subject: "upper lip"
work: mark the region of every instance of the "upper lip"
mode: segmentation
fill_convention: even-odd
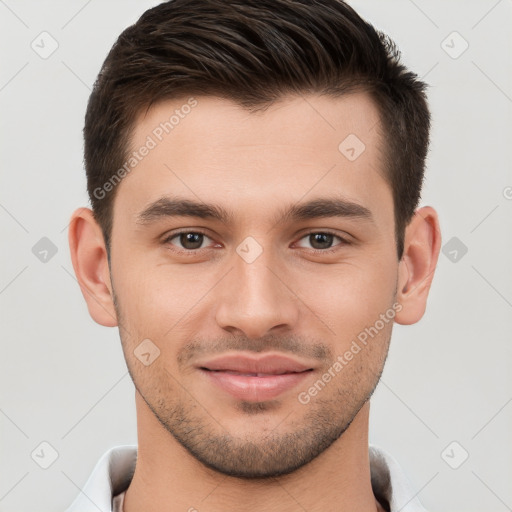
[[[311,365],[306,364],[287,356],[275,354],[264,355],[258,357],[233,354],[234,355],[226,355],[215,358],[197,365],[200,368],[204,368],[209,370],[232,371],[244,373],[280,374],[301,372],[313,369]]]

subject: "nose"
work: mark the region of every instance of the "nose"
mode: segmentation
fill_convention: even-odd
[[[287,271],[273,259],[269,251],[263,251],[254,261],[248,262],[235,253],[233,257],[233,268],[221,282],[221,288],[216,298],[216,320],[219,326],[232,334],[244,335],[249,338],[257,339],[272,332],[289,330],[294,327],[299,317],[299,306],[300,302],[290,285]]]

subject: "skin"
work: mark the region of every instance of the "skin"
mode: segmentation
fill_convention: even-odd
[[[80,208],[72,214],[69,237],[73,266],[92,318],[101,325],[118,326],[128,369],[135,385],[138,429],[138,458],[134,476],[125,498],[124,512],[168,510],[249,511],[366,511],[382,509],[372,492],[368,454],[369,399],[381,374],[388,351],[394,321],[388,322],[308,404],[299,403],[298,394],[310,388],[351,345],[358,335],[391,309],[398,324],[414,324],[423,316],[441,245],[437,213],[430,206],[419,208],[406,229],[404,257],[399,261],[396,254],[392,193],[382,168],[380,123],[376,107],[367,95],[358,93],[335,99],[317,95],[287,96],[263,112],[250,113],[228,100],[197,96],[198,105],[116,186],[110,270],[101,231],[88,208]],[[271,400],[248,403],[215,388],[195,366],[200,360],[222,354],[286,353],[314,368],[301,384]],[[137,215],[149,204],[167,194],[220,205],[234,215],[229,223],[192,217],[165,217],[145,226],[137,223]],[[276,222],[274,217],[286,206],[335,195],[368,208],[373,218],[332,217]],[[136,121],[132,149],[139,148],[160,122],[165,120],[187,100],[173,100],[157,104]],[[337,148],[349,134],[356,134],[367,148],[355,161],[349,161]],[[148,367],[133,354],[143,339],[150,339],[161,353]],[[250,264],[235,250],[250,235],[263,250]],[[177,229],[207,233],[194,245],[172,235]],[[316,242],[309,234],[327,231],[336,236]]]

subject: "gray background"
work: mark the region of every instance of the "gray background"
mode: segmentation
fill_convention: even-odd
[[[512,303],[512,180],[511,163],[512,61],[511,0],[449,1],[358,1],[350,2],[362,16],[392,36],[402,51],[404,61],[431,85],[429,95],[434,120],[427,178],[422,205],[433,205],[440,214],[444,251],[440,256],[425,318],[413,326],[395,326],[391,351],[383,377],[373,398],[370,441],[388,450],[404,468],[422,503],[431,511],[512,511],[512,365],[511,361]],[[106,54],[120,32],[157,1],[25,1],[0,0],[0,34],[3,57],[0,69],[1,149],[0,223],[2,231],[0,294],[2,353],[0,360],[0,512],[63,511],[79,492],[100,456],[113,445],[136,443],[134,388],[126,369],[117,329],[98,326],[89,316],[72,269],[67,240],[67,224],[74,208],[88,205],[83,167],[81,130],[89,92]],[[51,38],[39,35],[46,30],[59,45],[53,54],[44,59],[30,46],[34,40],[39,52],[51,50]],[[41,453],[41,442],[48,442],[59,456],[46,470],[38,464],[51,463],[51,450],[43,445],[46,461],[30,454]],[[40,253],[48,237],[57,252]]]

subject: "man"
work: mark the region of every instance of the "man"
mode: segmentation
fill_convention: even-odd
[[[418,206],[428,145],[430,117],[423,84],[401,64],[394,44],[339,0],[173,0],[151,9],[121,34],[104,63],[90,97],[85,120],[85,163],[92,209],[80,208],[72,215],[69,237],[73,265],[92,319],[104,326],[118,326],[127,366],[136,388],[138,446],[113,447],[100,461],[69,511],[309,511],[423,511],[396,461],[382,449],[368,444],[369,400],[379,380],[387,356],[393,323],[414,324],[423,316],[440,248],[439,222],[434,208]]]

